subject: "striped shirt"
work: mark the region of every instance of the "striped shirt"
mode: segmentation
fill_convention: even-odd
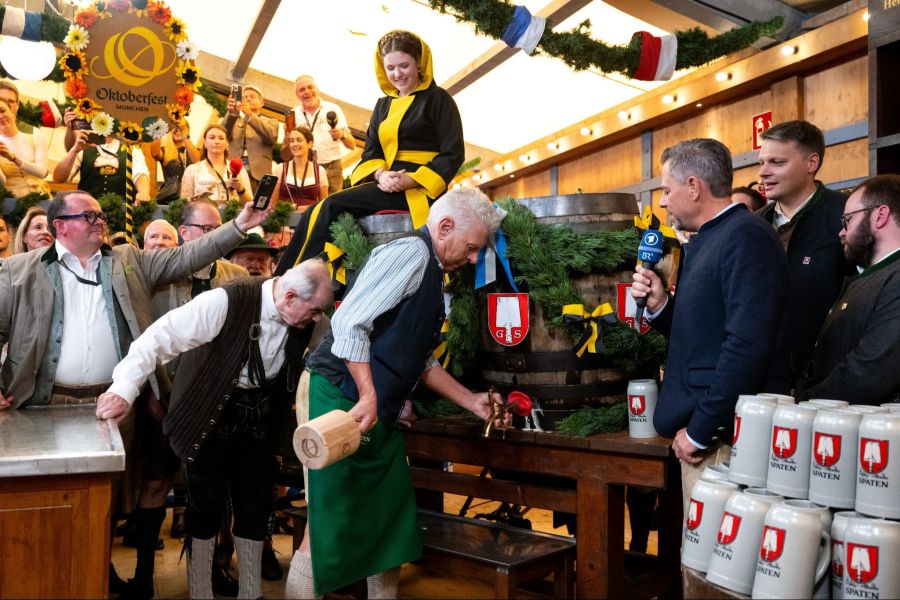
[[[430,255],[425,241],[418,237],[409,236],[375,248],[332,319],[333,340],[332,353],[339,358],[354,362],[370,362],[370,336],[373,330],[375,320],[415,293],[421,285]],[[430,356],[426,368],[431,368],[439,364]]]

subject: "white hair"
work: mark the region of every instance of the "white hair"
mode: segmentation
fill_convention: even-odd
[[[476,188],[460,187],[446,193],[431,206],[427,223],[429,228],[437,227],[438,223],[445,217],[451,218],[459,230],[467,230],[479,221],[486,228],[489,240],[493,238],[494,234],[500,226],[501,218],[488,197],[482,192]]]
[[[279,279],[279,284],[283,291],[292,290],[301,300],[310,301],[315,297],[318,291],[324,288],[329,291],[329,304],[331,294],[330,275],[326,265],[321,259],[312,258],[302,262],[285,272]]]

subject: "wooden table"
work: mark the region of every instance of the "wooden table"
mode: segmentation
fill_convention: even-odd
[[[518,430],[493,431],[489,438],[481,437],[481,424],[459,417],[419,420],[404,435],[414,483],[420,491],[420,507],[441,510],[443,492],[503,501],[525,506],[576,513],[578,518],[576,574],[576,598],[680,596],[680,556],[682,503],[679,466],[669,448],[670,440],[660,438],[644,440],[630,438],[626,432],[594,435],[588,438],[569,438],[553,433],[540,433]],[[626,577],[624,539],[624,485],[643,486],[660,490],[660,519],[658,559],[644,559],[651,566],[649,571],[633,577]],[[443,461],[569,478],[575,482],[574,489],[462,474],[442,471]]]

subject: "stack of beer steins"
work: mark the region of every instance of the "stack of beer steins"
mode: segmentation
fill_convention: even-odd
[[[705,574],[709,582],[755,598],[900,598],[900,457],[891,455],[900,452],[900,405],[865,406],[824,399],[795,403],[791,397],[771,394],[741,396],[737,403],[730,463],[706,469],[692,491],[683,533],[682,564]]]

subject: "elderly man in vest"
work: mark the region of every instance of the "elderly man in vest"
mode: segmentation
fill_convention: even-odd
[[[304,262],[276,279],[246,278],[204,293],[156,321],[132,345],[126,358],[115,368],[111,388],[97,400],[97,416],[102,419],[119,418],[127,414],[142,385],[156,365],[181,356],[163,429],[177,455],[185,462],[188,487],[187,529],[190,535],[188,569],[190,598],[212,598],[211,574],[215,537],[219,528],[226,482],[230,482],[234,511],[234,534],[239,567],[239,598],[261,597],[260,565],[268,517],[271,512],[274,460],[269,434],[277,402],[289,402],[300,375],[304,351],[321,331],[315,325],[332,301],[330,278],[325,264],[317,259]]]
[[[338,408],[349,412],[364,435],[358,452],[322,470],[308,472],[309,527],[300,548],[293,557],[285,597],[308,598],[338,589],[362,578],[368,578],[368,598],[395,598],[401,564],[421,557],[421,543],[414,495],[401,434],[395,427],[405,400],[418,381],[482,418],[490,418],[490,401],[487,393],[474,393],[460,384],[431,357],[444,319],[443,274],[476,261],[477,254],[498,229],[500,218],[485,195],[471,188],[460,188],[447,193],[432,206],[426,226],[411,235],[376,248],[348,290],[332,321],[332,331],[309,358],[309,419]]]

